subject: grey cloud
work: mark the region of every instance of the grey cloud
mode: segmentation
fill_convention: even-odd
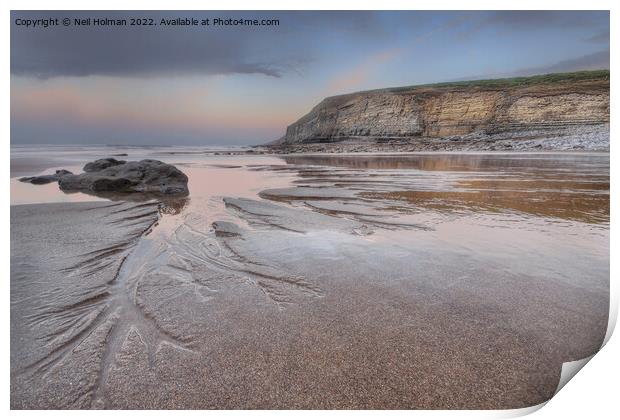
[[[605,50],[571,59],[560,61],[551,65],[524,69],[518,70],[517,75],[527,76],[528,75],[564,72],[568,72],[584,70],[588,70],[609,69],[610,65],[610,49]]]
[[[80,11],[74,12],[52,11],[11,11],[11,74],[44,78],[63,76],[82,76],[97,75],[130,76],[203,74],[260,74],[272,77],[279,77],[286,73],[304,74],[304,68],[312,61],[316,43],[316,34],[337,33],[339,38],[349,38],[361,43],[387,40],[395,34],[395,29],[385,25],[384,15],[392,12],[362,11],[150,11]],[[155,19],[180,17],[213,18],[280,18],[280,25],[276,27],[161,27],[54,27],[37,29],[20,27],[14,23],[17,18],[33,19],[50,17],[63,18],[89,17],[114,18],[146,17]],[[405,23],[412,25],[427,19],[428,12],[399,12]]]
[[[505,30],[521,31],[526,30],[537,30],[552,27],[558,28],[569,26],[573,27],[594,28],[609,27],[609,11],[603,11],[537,10],[507,10],[505,11],[499,11],[476,13],[472,13],[471,18],[472,22],[470,26],[457,34],[457,37],[461,40],[465,40],[485,29],[490,28],[501,28]]]
[[[576,71],[594,70],[609,69],[610,65],[610,49],[601,51],[570,59],[563,60],[549,65],[536,67],[523,68],[508,72],[482,74],[454,79],[453,81],[474,80],[497,78],[519,77],[553,73],[571,72]]]
[[[292,65],[297,65],[294,52],[283,50],[279,57],[271,59],[261,56],[261,52],[278,43],[278,28],[270,27],[100,27],[72,27],[26,28],[15,25],[15,18],[26,18],[33,19],[47,17],[70,18],[91,16],[114,18],[147,17],[156,19],[191,16],[199,18],[216,17],[270,18],[277,14],[265,12],[62,12],[11,12],[11,74],[39,77],[105,75],[118,76],[142,76],[157,75],[257,73],[272,77],[279,77]],[[285,20],[280,25],[287,25]]]
[[[603,44],[611,42],[610,41],[610,32],[611,31],[607,30],[602,32],[585,39],[586,42]]]
[[[605,11],[573,11],[539,10],[525,10],[521,11],[500,11],[494,12],[485,19],[484,24],[489,25],[503,25],[521,27],[530,27],[559,25],[586,26],[598,25],[602,20],[609,19],[609,12]]]

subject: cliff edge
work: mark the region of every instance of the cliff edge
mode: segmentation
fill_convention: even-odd
[[[608,126],[610,115],[610,76],[608,70],[553,74],[519,78],[471,81],[392,88],[360,92],[326,98],[304,116],[288,127],[285,136],[272,145],[288,146],[343,142],[394,142],[400,144],[433,143],[433,139],[446,139],[463,143],[514,138],[557,137],[582,133],[607,133],[607,149],[609,144]]]

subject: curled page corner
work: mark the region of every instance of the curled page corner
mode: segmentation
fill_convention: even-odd
[[[560,380],[554,394],[554,396],[591,360],[608,342],[614,332],[617,320],[618,310],[618,296],[614,294],[611,294],[611,299],[609,311],[609,316],[607,330],[601,346],[597,352],[585,358],[573,361],[563,363],[562,367]]]
[[[612,303],[610,307],[609,319],[606,334],[599,350],[592,355],[582,359],[563,363],[561,373],[560,380],[554,394],[554,396],[588,363],[608,342],[615,328],[617,317],[617,304]]]
[[[503,419],[523,417],[533,413],[537,411],[546,405],[548,401],[532,406],[528,407],[498,411],[498,415],[494,417]]]
[[[601,346],[601,349],[605,346],[611,337],[615,329],[616,324],[618,315],[618,296],[615,292],[610,294],[610,299],[609,316],[606,334],[604,338],[603,342]]]
[[[553,396],[555,396],[595,355],[592,355],[585,358],[573,361],[563,363],[559,382]],[[495,418],[515,418],[525,416],[534,413],[546,405],[551,399],[534,406],[500,411]],[[608,332],[612,329],[611,327]]]
[[[554,397],[584,366],[595,356],[592,355],[585,358],[574,361],[568,362],[563,363],[562,367],[560,380],[556,389],[554,393]]]
[[[613,297],[610,307],[609,318],[606,334],[599,350],[594,354],[582,359],[563,363],[559,382],[553,396],[554,396],[583,368],[608,342],[615,329],[617,318],[618,306]],[[534,413],[546,405],[551,399],[548,400],[535,406],[497,411],[497,415],[493,418],[515,418],[525,416]]]

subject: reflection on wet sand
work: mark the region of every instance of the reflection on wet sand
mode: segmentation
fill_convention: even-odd
[[[416,169],[426,171],[455,171],[514,170],[522,168],[532,172],[559,171],[568,170],[577,163],[581,166],[592,166],[598,169],[606,160],[608,168],[608,156],[603,154],[460,154],[416,154],[374,155],[325,155],[288,155],[281,157],[289,165],[312,165],[355,168],[360,169]]]
[[[301,187],[281,190],[269,190],[262,193],[263,197],[279,201],[298,202],[317,200],[347,201],[356,200],[363,204],[368,200],[374,201],[374,207],[406,212],[433,211],[454,211],[466,213],[492,212],[497,213],[517,213],[589,223],[609,223],[609,195],[608,158],[604,156],[572,155],[557,157],[544,155],[522,156],[467,155],[421,155],[417,156],[297,156],[285,157],[286,162],[297,165],[300,180],[296,183]],[[331,165],[327,166],[306,166],[302,165]]]
[[[360,193],[361,197],[384,201],[389,200],[404,200],[417,208],[447,211],[476,212],[494,212],[498,213],[515,212],[545,217],[579,221],[587,223],[609,223],[609,196],[585,195],[579,196],[575,193],[547,192],[531,192],[511,190],[483,190],[481,191],[456,191],[446,192],[424,191],[402,191],[379,193]]]

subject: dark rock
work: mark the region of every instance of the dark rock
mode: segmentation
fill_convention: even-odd
[[[87,164],[84,168],[86,172],[78,175],[70,175],[64,176],[59,179],[60,190],[67,191],[120,192],[126,193],[130,192],[176,194],[188,193],[187,184],[188,180],[187,176],[175,167],[157,160],[146,160],[130,162],[124,162],[111,159],[101,159]],[[92,169],[102,165],[104,169],[96,170]]]
[[[126,163],[126,161],[114,159],[115,158],[107,158],[103,159],[99,159],[95,161],[87,163],[82,169],[86,172],[93,172],[100,171],[109,167],[121,165]]]
[[[241,237],[241,229],[235,224],[230,222],[222,221],[217,221],[212,223],[213,228],[217,237]]]
[[[30,177],[23,177],[18,180],[24,182],[28,182],[37,185],[41,185],[59,181],[62,176],[68,175],[72,175],[72,172],[63,169],[61,170],[57,170],[54,174],[38,176]]]
[[[20,181],[35,184],[45,184],[57,181],[61,190],[67,192],[80,191],[102,196],[109,193],[128,193],[179,194],[188,194],[187,186],[188,178],[185,174],[173,166],[157,160],[146,160],[130,162],[119,161],[112,158],[107,158],[88,163],[84,167],[85,172],[77,175],[65,170],[58,170],[55,174],[20,178]]]

